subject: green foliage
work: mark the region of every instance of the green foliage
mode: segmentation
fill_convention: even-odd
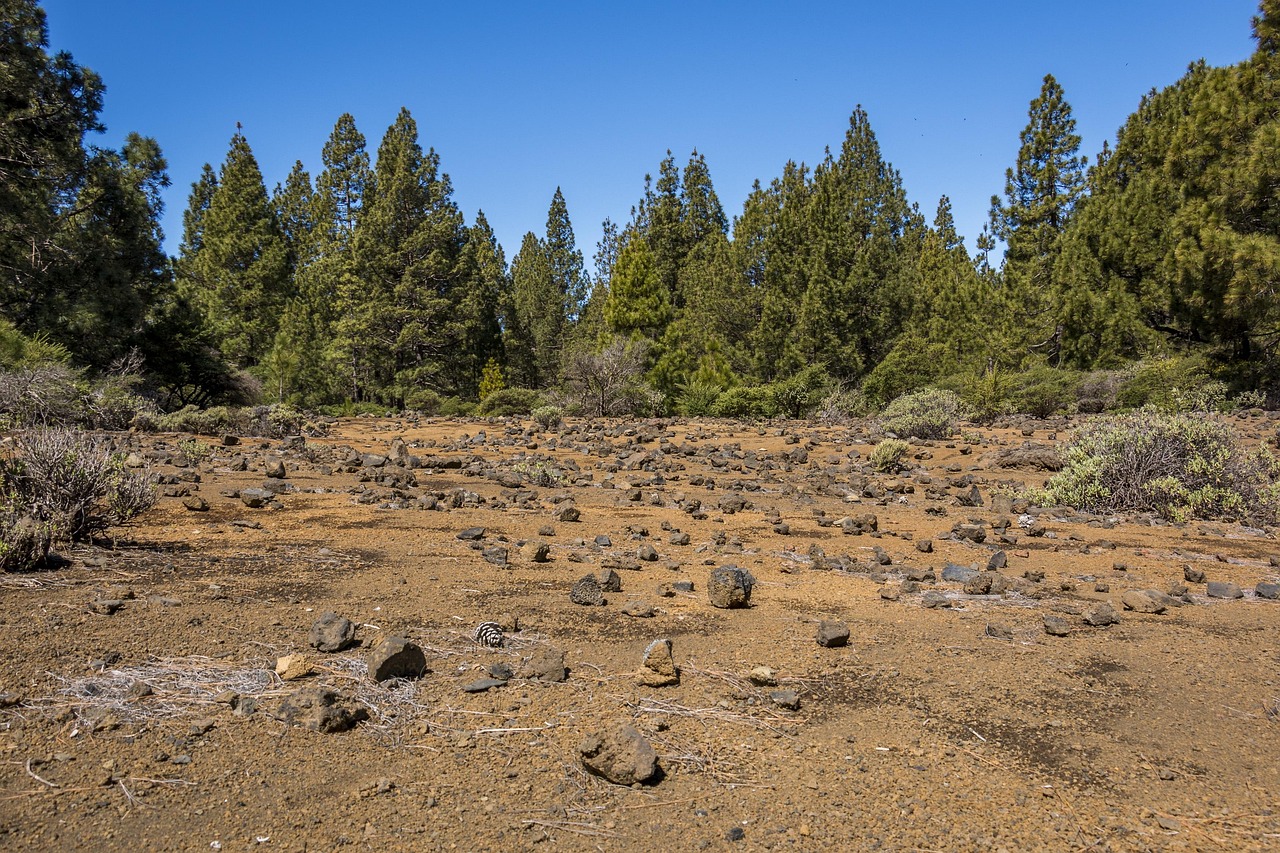
[[[902,461],[911,448],[907,441],[891,438],[880,441],[873,450],[869,457],[869,461],[875,470],[882,473],[895,473],[900,470]]]
[[[0,573],[25,571],[38,568],[46,559],[52,543],[53,532],[49,524],[24,513],[21,507],[15,506],[11,496],[6,504],[0,508]]]
[[[1241,447],[1239,438],[1228,426],[1209,419],[1144,409],[1130,414],[1097,420],[1079,429],[1065,453],[1065,468],[1031,497],[1043,505],[1065,504],[1090,512],[1152,512],[1170,520],[1215,519],[1275,523],[1280,512],[1279,464],[1264,447],[1250,452]]]
[[[709,409],[712,417],[754,420],[778,417],[781,413],[774,395],[767,386],[738,386],[722,392]]]
[[[643,240],[631,239],[624,245],[613,268],[609,295],[604,306],[604,317],[610,331],[626,337],[635,336],[655,339],[661,335],[672,315],[668,288],[661,279],[654,255]]]
[[[589,417],[618,417],[637,414],[648,416],[659,414],[663,397],[644,382],[644,369],[648,358],[649,346],[646,342],[619,338],[611,340],[598,351],[579,350],[572,353],[565,368],[565,392],[571,405]]]
[[[551,405],[543,405],[532,410],[531,415],[535,423],[542,428],[548,430],[555,429],[562,425],[563,421],[563,411],[559,406]]]
[[[207,443],[194,439],[186,439],[178,442],[178,449],[184,460],[191,467],[195,467],[207,460],[212,454],[212,448]]]
[[[479,399],[483,400],[492,394],[502,390],[506,387],[502,369],[496,360],[491,358],[485,364],[479,384]]]
[[[1073,371],[1053,368],[1046,365],[1040,365],[1022,373],[1016,379],[1018,387],[1014,395],[1014,405],[1017,411],[1039,418],[1045,418],[1055,414],[1069,411],[1075,404],[1080,383],[1080,375]]]
[[[717,401],[724,391],[723,387],[717,383],[695,379],[687,384],[679,387],[676,408],[679,413],[687,417],[699,417],[711,415]]]
[[[477,404],[462,399],[458,397],[447,397],[441,400],[438,415],[442,417],[469,417],[473,415],[477,408]]]
[[[1221,411],[1226,409],[1227,386],[1211,379],[1205,361],[1201,358],[1192,356],[1152,359],[1137,363],[1130,368],[1128,378],[1115,393],[1117,405],[1124,408],[1154,407],[1166,412],[1193,411]]]
[[[881,414],[881,424],[885,430],[901,438],[944,439],[952,435],[961,410],[960,398],[953,392],[937,389],[924,389],[898,398],[891,402]]]
[[[478,415],[485,417],[496,417],[528,415],[541,405],[541,396],[537,390],[520,388],[506,388],[495,392],[481,401],[476,411]]]
[[[837,388],[829,393],[818,406],[814,416],[821,421],[828,423],[846,423],[853,419],[868,417],[876,411],[875,407],[860,389],[851,389]]]
[[[996,419],[1011,412],[1014,407],[1012,396],[1016,380],[1007,372],[994,364],[985,370],[965,373],[955,378],[967,407],[974,420],[980,423],[990,423]]]
[[[405,408],[429,417],[439,413],[442,403],[442,397],[434,390],[422,388],[416,388],[405,393],[404,398]]]

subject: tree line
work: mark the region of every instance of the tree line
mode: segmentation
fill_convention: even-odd
[[[757,184],[732,220],[719,201],[705,157],[695,150],[681,167],[669,150],[625,219],[606,222],[589,271],[559,189],[550,201],[545,225],[525,235],[510,264],[482,212],[467,223],[437,151],[422,144],[415,118],[404,108],[373,150],[349,113],[338,117],[314,177],[299,163],[269,192],[247,138],[237,128],[221,166],[206,165],[192,186],[177,257],[162,252],[160,190],[170,182],[159,144],[135,133],[119,151],[92,146],[104,94],[101,80],[64,53],[50,55],[44,12],[32,0],[7,0],[0,30],[0,66],[6,69],[0,125],[0,315],[18,334],[60,345],[84,366],[105,371],[129,355],[142,359],[151,392],[167,406],[258,398],[303,406],[352,405],[457,410],[503,387],[554,389],[603,351],[626,349],[647,390],[647,408],[701,414],[719,394],[807,377],[860,392],[876,405],[930,384],[982,396],[1008,377],[1106,370],[1164,356],[1181,356],[1245,389],[1280,398],[1280,156],[1280,0],[1264,0],[1252,23],[1257,51],[1241,64],[1218,68],[1197,61],[1174,85],[1147,93],[1111,143],[1088,162],[1063,88],[1048,74],[1030,107],[1018,154],[971,257],[957,231],[945,195],[929,215],[908,199],[899,174],[882,154],[866,111],[855,107],[843,140],[814,166],[789,161],[772,181]]]

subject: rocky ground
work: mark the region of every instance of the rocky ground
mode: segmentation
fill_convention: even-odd
[[[869,426],[745,425],[714,422],[581,423],[546,432],[523,422],[358,420],[337,422],[324,436],[279,440],[115,435],[132,464],[164,476],[160,506],[109,542],[69,549],[59,568],[0,578],[0,847],[11,850],[523,850],[527,849],[1272,850],[1280,848],[1280,610],[1275,532],[1227,524],[1172,525],[1142,517],[1104,518],[1026,507],[1015,492],[1048,476],[1071,421],[965,432],[957,441],[914,444],[909,471],[877,475],[866,462],[876,437]],[[1277,422],[1263,415],[1237,421],[1246,441],[1273,440]]]

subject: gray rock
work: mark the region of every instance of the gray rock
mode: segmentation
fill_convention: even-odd
[[[975,484],[968,492],[964,492],[957,496],[957,501],[960,506],[969,507],[980,507],[984,505],[983,497]]]
[[[571,503],[565,502],[560,505],[552,514],[555,519],[562,522],[571,523],[580,521],[581,514],[579,509]]]
[[[669,544],[676,546],[686,546],[690,544],[691,538],[687,532],[676,532],[671,534],[668,540]]]
[[[1269,582],[1259,582],[1255,588],[1255,595],[1260,598],[1272,600],[1280,600],[1280,584]]]
[[[932,539],[920,539],[915,541],[915,546],[916,550],[922,553],[932,553],[933,549],[933,544]]]
[[[998,571],[1007,567],[1008,562],[1006,553],[1002,550],[997,550],[988,561],[987,566],[987,571]]]
[[[602,568],[595,576],[603,592],[622,592],[622,582],[621,577],[613,568]]]
[[[879,588],[879,595],[881,599],[888,601],[899,601],[901,593],[901,586],[896,584],[889,584]]]
[[[370,677],[379,682],[395,678],[420,678],[426,670],[426,662],[424,653],[418,645],[402,637],[386,637],[374,647],[367,656],[368,669]]]
[[[921,598],[921,605],[927,609],[944,608],[949,608],[951,604],[950,600],[943,593],[935,591],[928,591],[923,594]]]
[[[1184,580],[1190,583],[1203,583],[1206,579],[1206,573],[1201,569],[1188,565],[1184,567]]]
[[[587,575],[576,581],[570,591],[570,599],[572,603],[585,606],[603,605],[606,603],[601,586],[594,575]]]
[[[567,670],[565,664],[565,654],[562,650],[552,647],[543,647],[535,651],[532,656],[524,660],[517,672],[517,677],[524,679],[556,683],[567,681]]]
[[[1103,602],[1088,609],[1082,617],[1085,624],[1095,627],[1106,627],[1120,622],[1120,616],[1109,603]]]
[[[905,567],[903,570],[904,579],[918,583],[923,582],[932,582],[936,580],[936,575],[933,569],[928,567]]]
[[[286,723],[325,733],[341,732],[353,728],[356,724],[369,718],[368,710],[364,706],[345,698],[335,689],[321,685],[303,688],[285,698],[281,705],[277,716]]]
[[[741,608],[749,606],[754,580],[753,576],[745,570],[734,566],[722,566],[711,571],[708,583],[708,593],[711,605],[720,608]]]
[[[1128,590],[1122,596],[1122,603],[1125,609],[1140,613],[1159,614],[1164,613],[1171,605],[1171,597],[1161,591],[1148,589],[1149,590]]]
[[[1206,593],[1210,598],[1229,599],[1237,599],[1243,597],[1243,590],[1236,584],[1231,582],[1215,581],[1210,581],[1207,585]]]
[[[942,581],[965,583],[980,573],[970,568],[961,566],[954,564],[949,564],[944,567],[941,575]]]
[[[457,539],[463,541],[477,541],[483,539],[486,534],[486,528],[482,527],[472,527],[459,532],[456,536]]]
[[[800,698],[797,692],[792,689],[771,691],[770,696],[770,700],[777,706],[786,710],[798,710],[800,706]]]
[[[500,567],[505,567],[508,565],[509,551],[505,546],[491,546],[483,549],[482,552],[483,559],[487,562]]]
[[[264,472],[266,477],[273,479],[284,480],[288,474],[283,460],[276,459],[266,461]]]
[[[206,512],[209,508],[209,504],[203,497],[192,495],[182,499],[183,506],[188,510],[195,512]]]
[[[834,648],[846,646],[850,636],[850,629],[844,621],[832,621],[824,620],[820,623],[817,633],[816,640],[818,645],[827,648]]]
[[[591,734],[584,738],[578,747],[579,757],[585,769],[616,784],[628,786],[652,780],[658,773],[657,754],[647,740],[629,725],[619,724],[607,729]]]
[[[545,542],[538,542],[533,546],[532,557],[533,562],[538,563],[545,563],[550,561],[550,545]]]
[[[356,626],[349,620],[331,611],[325,613],[312,624],[309,633],[309,645],[323,652],[337,652],[348,648],[355,643]]]
[[[659,560],[659,555],[655,548],[651,545],[646,543],[641,545],[637,551],[637,558],[642,561],[653,562]]]
[[[1068,636],[1072,630],[1070,624],[1064,617],[1053,614],[1046,614],[1043,618],[1044,629],[1045,633],[1051,636]]]
[[[673,655],[673,645],[669,639],[663,638],[652,641],[644,650],[638,680],[643,686],[658,687],[674,685],[679,683],[679,670],[675,663]]]
[[[255,488],[242,489],[239,495],[240,499],[244,505],[250,508],[261,508],[273,499],[273,494],[267,490]]]
[[[506,686],[507,681],[503,679],[491,678],[482,678],[466,684],[462,687],[463,692],[474,693],[485,692],[491,689]]]
[[[959,540],[967,540],[979,544],[985,541],[986,537],[986,530],[982,525],[970,523],[958,523],[952,527],[952,533],[953,537]]]
[[[652,618],[656,612],[653,606],[642,600],[636,600],[629,603],[623,607],[621,612],[625,615],[636,618]]]

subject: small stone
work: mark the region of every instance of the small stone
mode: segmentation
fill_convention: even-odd
[[[581,514],[579,509],[571,503],[565,502],[560,505],[553,513],[554,518],[562,522],[571,523],[580,521]]]
[[[483,678],[470,682],[462,687],[463,692],[474,693],[485,692],[494,688],[506,686],[508,681],[494,678]]]
[[[190,495],[182,499],[182,504],[187,510],[195,512],[205,512],[209,510],[209,503],[203,498],[196,495]]]
[[[1128,590],[1122,596],[1122,603],[1125,609],[1141,613],[1160,614],[1165,612],[1170,605],[1168,600],[1170,597],[1165,593],[1155,590]]]
[[[1206,574],[1202,569],[1196,568],[1189,565],[1184,567],[1184,580],[1190,583],[1201,583],[1205,582]]]
[[[741,841],[745,839],[745,830],[741,827],[736,826],[731,828],[726,832],[725,837],[726,841],[735,842]]]
[[[774,686],[777,684],[776,677],[774,670],[766,666],[757,666],[748,675],[748,680],[753,684],[757,686]]]
[[[533,546],[532,559],[534,563],[545,563],[550,561],[550,545],[545,542],[538,542]]]
[[[368,719],[368,710],[354,701],[345,699],[337,690],[321,685],[303,688],[286,698],[280,707],[279,718],[292,725],[302,726],[315,731],[328,733],[345,731],[354,727],[357,723]]]
[[[965,582],[963,591],[969,595],[987,595],[992,593],[993,579],[994,573],[975,573],[969,580]]]
[[[655,548],[651,545],[646,543],[641,545],[637,550],[637,558],[642,561],[650,562],[654,562],[659,559],[659,555]]]
[[[1259,582],[1255,588],[1255,595],[1260,598],[1272,600],[1276,600],[1280,599],[1280,584],[1269,582]]]
[[[1007,555],[1002,549],[994,553],[988,561],[987,566],[987,571],[998,571],[1007,567],[1008,561]]]
[[[674,685],[679,683],[679,670],[674,661],[672,642],[668,639],[664,638],[652,641],[643,652],[641,667],[638,674],[639,683],[645,686],[658,687]]]
[[[978,574],[978,572],[970,568],[953,564],[949,564],[944,567],[941,576],[942,580],[952,582],[965,583]]]
[[[426,672],[426,662],[424,653],[418,645],[402,637],[386,637],[370,651],[367,658],[369,675],[376,681],[384,681],[394,678],[419,678]]]
[[[303,678],[313,674],[314,670],[311,664],[302,654],[291,654],[278,659],[276,663],[275,672],[283,681],[291,681]]]
[[[749,606],[754,580],[751,574],[745,570],[734,566],[725,566],[714,569],[710,574],[708,585],[708,593],[711,605],[718,608],[741,608]]]
[[[879,589],[879,595],[881,599],[888,601],[898,601],[902,592],[901,585],[897,584],[887,584]]]
[[[341,651],[353,645],[355,641],[356,627],[351,621],[329,610],[312,624],[309,633],[309,645],[323,652],[331,653]]]
[[[652,618],[656,612],[653,606],[642,600],[636,600],[629,603],[623,607],[621,612],[625,615],[636,618]]]
[[[266,505],[274,499],[272,493],[263,489],[250,488],[248,489],[242,489],[239,494],[239,498],[244,505],[250,508],[260,508]]]
[[[1120,622],[1120,616],[1109,603],[1104,602],[1096,605],[1085,612],[1082,619],[1086,624],[1095,627],[1106,627]]]
[[[827,648],[835,648],[847,646],[850,635],[850,629],[844,621],[833,621],[823,620],[819,626],[816,639],[818,645]]]
[[[509,550],[504,546],[492,546],[483,549],[482,553],[483,559],[487,562],[500,567],[506,567],[508,564]]]
[[[123,601],[116,599],[99,599],[90,603],[90,609],[94,612],[103,615],[112,615],[118,611],[123,605]]]
[[[602,568],[595,576],[603,592],[622,592],[622,582],[621,577],[613,568]]]
[[[578,751],[581,762],[588,771],[616,784],[629,786],[638,783],[643,783],[653,778],[658,772],[657,754],[647,740],[629,725],[619,724],[610,728],[589,735],[579,744]]]
[[[567,670],[565,664],[565,654],[562,650],[552,647],[542,647],[535,651],[531,657],[524,660],[517,673],[517,677],[524,679],[558,683],[567,681]]]
[[[282,480],[286,478],[287,472],[283,460],[276,459],[268,461],[265,466],[265,476],[271,479],[278,479]]]
[[[1243,590],[1236,584],[1231,582],[1215,581],[1210,581],[1207,585],[1206,593],[1208,597],[1220,599],[1237,599],[1243,597]]]
[[[462,541],[478,541],[484,538],[486,534],[486,528],[482,527],[473,527],[462,530],[456,535],[456,539]]]
[[[921,604],[926,609],[945,608],[950,608],[950,601],[945,594],[935,591],[928,591],[923,594],[921,598]]]
[[[574,583],[570,591],[570,601],[575,604],[586,606],[604,605],[606,603],[601,586],[594,575],[586,575]]]
[[[926,539],[920,539],[915,541],[915,546],[916,550],[922,553],[933,553],[933,543],[931,539],[924,538]]]
[[[800,706],[800,698],[797,692],[793,690],[787,689],[771,691],[769,699],[777,706],[785,710],[798,710]]]
[[[1044,629],[1045,633],[1051,636],[1055,636],[1064,637],[1069,635],[1071,631],[1071,627],[1068,621],[1063,617],[1053,614],[1046,614],[1043,618]]]

